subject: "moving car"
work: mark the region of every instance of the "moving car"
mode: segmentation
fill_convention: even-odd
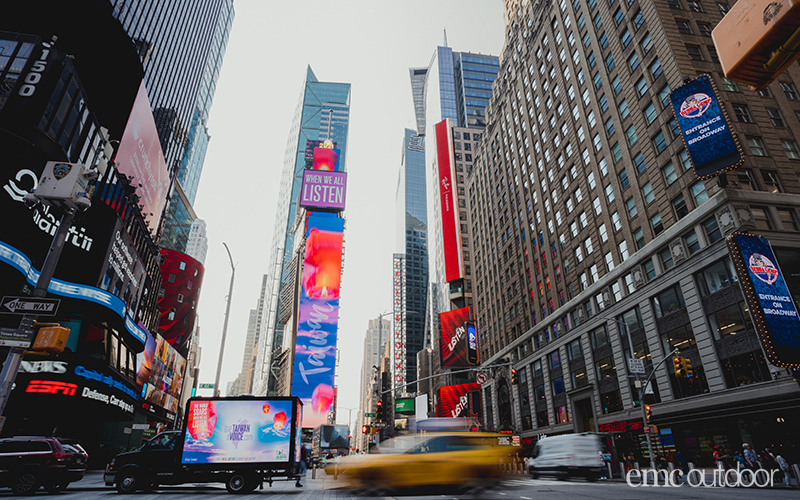
[[[43,486],[53,493],[65,488],[76,477],[70,473],[70,461],[74,458],[72,453],[64,448],[57,438],[47,437],[13,437],[0,440],[0,486],[9,487],[15,495],[32,495]]]
[[[88,461],[88,454],[80,444],[78,440],[65,438],[57,438],[68,456],[66,463],[67,469],[67,477],[62,489],[66,489],[68,483],[81,480],[85,474]]]
[[[596,434],[582,433],[584,434],[570,434],[544,438],[537,443],[532,454],[530,464],[530,473],[534,479],[542,475],[554,476],[560,479],[566,479],[572,477],[582,477],[592,481],[598,479],[603,471],[601,440]]]
[[[507,436],[486,433],[466,432],[458,433],[424,434],[406,435],[383,441],[378,454],[359,455],[341,458],[338,463],[340,476],[352,489],[379,490],[435,486],[460,486],[472,491],[490,487],[502,479],[501,461],[511,450],[510,446],[504,445],[508,440]]]

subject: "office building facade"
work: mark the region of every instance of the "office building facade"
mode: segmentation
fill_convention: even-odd
[[[273,231],[273,244],[267,276],[265,303],[262,320],[264,324],[264,333],[259,340],[258,347],[254,394],[275,394],[277,380],[270,367],[273,363],[273,355],[286,359],[285,353],[294,349],[292,333],[285,330],[292,313],[295,298],[292,294],[295,284],[294,279],[298,264],[295,258],[297,246],[301,241],[297,239],[296,220],[300,208],[297,204],[299,191],[302,183],[302,174],[313,153],[313,143],[330,139],[339,151],[339,171],[346,171],[350,97],[350,84],[319,81],[313,71],[308,67],[287,142],[276,215]]]
[[[800,71],[793,66],[763,93],[753,93],[723,77],[709,33],[730,7],[727,2],[671,0],[667,2],[507,2],[507,36],[501,67],[488,110],[489,118],[467,186],[474,266],[475,307],[482,363],[513,361],[518,383],[512,387],[508,370],[500,369],[483,391],[487,427],[517,429],[529,445],[539,436],[582,431],[600,432],[615,454],[632,452],[644,463],[649,460],[638,394],[627,358],[641,358],[652,381],[644,401],[652,406],[654,451],[694,456],[698,465],[709,465],[713,447],[737,449],[744,440],[759,448],[797,441],[797,433],[784,423],[796,419],[800,391],[790,372],[767,362],[724,239],[735,231],[757,232],[770,240],[795,295],[800,191],[797,137],[800,131],[797,87]],[[669,100],[670,91],[703,72],[711,75],[746,155],[743,167],[702,182],[694,176]],[[670,359],[653,369],[676,348],[693,366],[693,378],[676,377]]]

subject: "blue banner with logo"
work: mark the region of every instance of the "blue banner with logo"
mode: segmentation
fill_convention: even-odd
[[[738,140],[732,132],[709,75],[700,76],[670,92],[670,98],[676,118],[682,134],[690,160],[698,178],[707,178],[742,164],[744,158]]]
[[[736,233],[729,237],[737,273],[744,290],[746,299],[763,345],[771,362],[779,367],[800,363],[800,317],[786,282],[781,272],[770,243],[763,237],[747,234]]]

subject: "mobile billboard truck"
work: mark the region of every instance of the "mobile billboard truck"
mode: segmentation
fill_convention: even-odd
[[[271,486],[274,479],[294,479],[298,478],[301,438],[302,403],[298,397],[278,397],[260,398],[247,396],[233,398],[227,397],[193,398],[188,401],[183,430],[163,432],[147,441],[137,450],[117,455],[106,468],[104,479],[106,486],[115,486],[120,493],[132,493],[140,489],[151,490],[159,485],[222,482],[230,493],[248,493],[268,482]]]

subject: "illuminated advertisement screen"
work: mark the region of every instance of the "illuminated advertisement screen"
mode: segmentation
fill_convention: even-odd
[[[771,363],[780,367],[800,366],[800,317],[769,241],[762,237],[749,234],[735,233],[728,237],[728,243],[740,282],[742,286],[749,309],[755,321],[761,342]]]
[[[155,338],[148,334],[148,338],[143,352],[137,354],[137,377],[136,382],[143,400],[173,413],[177,413],[180,402],[180,392],[186,367],[186,360],[162,337],[157,334]]]
[[[446,282],[452,281],[463,278],[460,227],[455,182],[452,142],[452,122],[447,119],[436,124],[435,130],[442,225],[442,231],[444,251]]]
[[[295,454],[294,459],[295,463],[299,462],[301,457],[302,437],[302,414],[303,406],[301,402],[297,400],[296,404],[295,423]]]
[[[165,206],[170,186],[170,180],[156,126],[144,83],[142,82],[114,159],[120,172],[134,178],[130,185],[139,186],[136,191],[143,206],[142,213],[152,232],[155,232]]]
[[[168,343],[184,356],[188,354],[189,338],[194,329],[200,292],[204,274],[204,266],[197,260],[185,254],[170,249],[161,249],[161,263],[160,268],[163,278],[161,286],[163,290],[158,300],[158,305],[160,316],[158,329]]]
[[[291,394],[300,398],[304,406],[302,427],[314,427],[327,423],[327,414],[334,402],[334,387],[342,254],[344,219],[316,214],[308,216],[298,315],[297,342],[295,347],[294,368]]]
[[[246,463],[289,462],[291,453],[297,444],[292,441],[292,412],[295,402],[291,400],[218,400],[190,400],[187,415],[187,426],[181,460],[182,464]]]
[[[478,391],[480,386],[476,383],[468,383],[459,385],[443,386],[440,389],[439,403],[437,407],[436,417],[469,417],[474,416],[469,414],[470,407],[469,394],[473,391]]]
[[[415,398],[399,398],[395,400],[395,413],[415,413]]]
[[[680,128],[689,157],[698,178],[706,179],[742,164],[744,159],[739,143],[729,126],[725,112],[721,105],[710,75],[704,74],[673,90],[669,95],[677,121]]]
[[[321,170],[305,170],[303,173],[303,181],[301,191],[300,205],[306,208],[318,210],[343,211],[345,206],[346,182],[347,174],[344,172],[336,172]]]
[[[473,366],[478,364],[479,360],[478,349],[478,334],[475,322],[467,322],[467,351],[468,363]]]
[[[344,449],[349,448],[349,429],[347,426],[331,425],[325,425],[321,427],[319,447],[323,449],[330,449],[339,448]]]
[[[442,360],[442,366],[443,368],[468,366],[467,341],[467,323],[470,318],[470,307],[465,307],[456,310],[440,313],[441,346]]]

